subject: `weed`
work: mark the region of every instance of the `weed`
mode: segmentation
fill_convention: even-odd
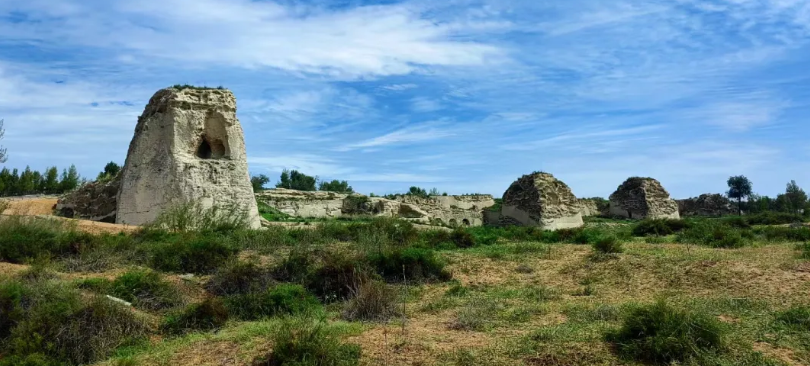
[[[235,204],[220,206],[205,207],[200,201],[190,201],[176,204],[163,211],[149,227],[166,229],[171,232],[230,232],[238,230],[247,229],[249,226],[247,210]]]
[[[624,318],[622,327],[618,330],[607,334],[606,339],[615,345],[618,352],[622,355],[633,359],[661,364],[668,364],[674,361],[682,362],[702,357],[706,354],[718,352],[724,349],[724,339],[725,329],[718,320],[704,313],[689,312],[676,309],[662,301],[652,305],[644,306],[634,309]]]
[[[220,328],[225,324],[228,318],[228,311],[222,301],[217,298],[209,298],[201,303],[193,304],[189,306],[182,311],[168,316],[163,323],[162,328],[165,332],[172,334],[179,334],[194,330],[207,330]]]
[[[239,294],[264,291],[272,284],[273,280],[270,272],[261,268],[254,262],[245,262],[237,260],[233,260],[220,267],[205,285],[206,290],[213,294],[221,296],[226,295]]]
[[[231,259],[236,254],[236,250],[221,237],[212,235],[196,234],[188,234],[181,237],[173,243],[165,244],[153,244],[150,251],[151,257],[150,263],[153,268],[164,271],[203,274],[211,273],[224,263]]]
[[[810,331],[810,307],[806,306],[797,306],[781,312],[776,315],[776,320],[797,330],[804,331]]]
[[[284,321],[273,337],[273,350],[269,355],[261,357],[252,363],[256,366],[355,366],[359,364],[362,349],[357,345],[343,343],[329,326],[322,322],[316,322],[306,319],[289,319]]]
[[[676,219],[646,219],[641,221],[633,228],[632,233],[635,236],[647,236],[651,235],[660,236],[670,235],[687,229],[690,225],[687,221]]]
[[[534,268],[526,264],[521,264],[514,270],[518,273],[525,274],[530,274],[534,272]]]
[[[105,294],[110,293],[112,286],[112,281],[105,278],[87,278],[75,282],[75,286],[79,289],[87,290],[94,292],[98,294]]]
[[[302,314],[316,312],[321,310],[321,305],[313,295],[307,292],[304,286],[288,284],[282,284],[265,291],[232,295],[225,297],[225,305],[229,313],[243,320],[256,320],[279,315],[294,314]]]
[[[379,274],[388,281],[393,282],[407,281],[412,282],[425,282],[444,281],[448,280],[452,277],[450,273],[445,270],[445,264],[432,250],[416,248],[408,248],[394,250],[378,254],[373,254],[369,256],[369,261],[376,269]]]
[[[598,254],[618,254],[624,251],[621,241],[617,237],[613,236],[605,236],[595,241],[592,245],[593,250]]]
[[[346,305],[343,312],[343,318],[352,321],[362,320],[367,321],[385,321],[400,314],[397,302],[398,298],[396,291],[384,283],[375,281],[365,281],[357,286],[355,290],[352,298]]]
[[[160,310],[170,308],[181,304],[181,299],[173,286],[161,278],[160,274],[150,271],[143,271],[137,270],[128,272],[120,276],[113,281],[110,288],[110,295],[132,303],[137,307],[149,310]]]

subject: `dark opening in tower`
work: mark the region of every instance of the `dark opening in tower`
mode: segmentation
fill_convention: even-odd
[[[196,154],[198,158],[205,159],[222,159],[226,154],[226,149],[223,142],[219,140],[215,140],[211,141],[205,136],[202,137]]]

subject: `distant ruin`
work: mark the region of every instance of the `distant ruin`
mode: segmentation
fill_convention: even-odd
[[[512,224],[524,226],[534,226],[549,230],[582,227],[584,223],[582,218],[581,207],[577,199],[567,185],[550,174],[541,172],[538,172],[523,176],[513,183],[504,194],[501,215],[501,224]]]
[[[678,210],[678,205],[671,197],[658,180],[651,178],[631,177],[622,184],[617,189],[610,197],[610,215],[613,216],[639,220],[649,218],[654,219],[667,218],[676,219],[680,218]]]
[[[257,228],[261,226],[248,171],[243,132],[236,115],[236,99],[230,91],[221,89],[189,88],[167,88],[159,91],[152,97],[138,121],[121,176],[121,186],[118,194],[116,222],[122,224],[141,225],[154,221],[167,207],[188,202],[198,202],[204,207],[223,207],[245,211],[250,227]]]
[[[679,213],[681,217],[696,216],[710,216],[717,217],[736,213],[735,205],[725,196],[721,194],[703,194],[698,197],[676,200],[678,205]]]
[[[301,191],[277,188],[256,193],[257,200],[287,215],[303,218],[334,218],[361,215],[399,218],[421,224],[451,226],[479,226],[484,224],[483,210],[495,204],[493,197],[489,195],[449,196],[437,196],[421,197],[405,195],[390,199],[378,197],[369,197],[355,193],[349,194],[319,191]]]

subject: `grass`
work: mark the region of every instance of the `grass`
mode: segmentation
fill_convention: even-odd
[[[44,240],[29,247],[5,249],[20,255],[0,260],[0,364],[92,364],[101,365],[195,364],[195,360],[230,359],[239,364],[355,365],[376,364],[606,365],[673,362],[684,365],[747,365],[810,364],[810,333],[806,298],[810,292],[805,280],[805,228],[752,225],[742,219],[693,219],[668,235],[655,224],[640,237],[633,222],[590,220],[585,228],[550,232],[529,228],[473,228],[450,231],[419,231],[407,223],[389,219],[319,222],[306,229],[273,228],[254,232],[230,225],[186,230],[153,227],[127,235],[90,235],[75,233],[71,227],[22,221],[1,221],[0,242],[14,243],[16,233],[31,233]],[[135,310],[105,298],[107,294],[134,302]],[[593,251],[602,253],[611,260],[593,261]],[[641,338],[634,327],[644,325],[646,334]],[[710,338],[718,325],[719,344]],[[654,308],[665,297],[665,311]]]

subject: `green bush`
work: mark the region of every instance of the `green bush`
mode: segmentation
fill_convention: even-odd
[[[219,206],[205,207],[200,201],[192,201],[176,204],[163,211],[154,222],[149,225],[153,228],[160,228],[165,229],[171,232],[192,232],[223,233],[246,229],[249,228],[249,221],[246,207],[241,207],[235,204],[224,206]]]
[[[223,302],[217,298],[209,298],[202,302],[190,305],[180,312],[167,316],[162,326],[163,331],[172,334],[179,334],[196,330],[208,330],[221,328],[226,322],[229,316],[228,311]]]
[[[603,254],[616,254],[624,252],[623,246],[621,242],[617,237],[613,236],[605,236],[595,241],[592,245],[593,250],[598,253]]]
[[[795,228],[791,227],[775,227],[772,226],[768,227],[759,227],[753,230],[755,233],[761,235],[765,240],[776,242],[805,242],[810,241],[810,227],[799,227]]]
[[[459,228],[454,230],[450,234],[450,240],[456,247],[461,248],[470,248],[476,245],[475,237],[463,229]]]
[[[252,365],[259,366],[358,366],[361,355],[361,348],[357,345],[343,343],[330,327],[322,322],[314,323],[310,320],[304,319],[293,319],[285,321],[274,335],[273,340],[273,349],[271,353],[254,361]]]
[[[312,277],[316,269],[316,256],[315,252],[297,249],[293,249],[285,260],[280,263],[277,267],[273,269],[272,274],[275,279],[282,282],[292,282],[304,284]]]
[[[306,291],[302,285],[282,284],[265,291],[232,295],[225,297],[225,305],[229,313],[243,320],[254,320],[281,315],[296,314],[304,314],[318,311],[322,308],[316,297]]]
[[[400,314],[397,302],[398,298],[396,291],[384,283],[375,281],[365,281],[354,288],[352,299],[346,304],[342,315],[344,319],[351,321],[363,320],[364,321],[385,321]]]
[[[779,225],[804,222],[803,218],[799,215],[781,212],[767,211],[761,213],[745,216],[744,219],[751,225]]]
[[[673,362],[682,362],[700,358],[707,354],[718,352],[724,350],[724,339],[725,329],[717,319],[707,314],[682,311],[662,302],[656,304],[644,306],[631,310],[623,320],[622,328],[607,334],[606,339],[615,345],[617,350],[622,356],[641,361],[659,364],[669,364]]]
[[[684,230],[688,228],[690,224],[686,221],[677,219],[645,219],[636,224],[632,231],[633,236],[645,236],[652,235],[661,236],[670,235]]]
[[[194,234],[188,234],[171,243],[165,244],[154,243],[150,250],[150,263],[153,268],[163,271],[202,274],[208,274],[213,272],[222,264],[233,258],[238,251],[227,243],[225,238],[216,235]]]
[[[80,289],[91,291],[100,294],[105,294],[110,293],[112,286],[112,281],[105,278],[87,278],[75,282],[75,286]]]
[[[49,221],[51,220],[19,217],[11,217],[0,222],[0,260],[15,263],[23,263],[29,260],[45,257],[52,257],[82,253],[94,247],[97,243],[95,237],[89,234],[78,232],[66,227],[61,223]]]
[[[797,246],[797,248],[800,252],[799,257],[803,259],[807,259],[810,260],[810,242],[806,242]]]
[[[20,282],[11,280],[0,283],[0,332],[4,333],[3,340],[0,344],[0,354],[5,355],[1,363],[39,365],[62,364],[85,364],[105,359],[118,347],[144,339],[147,332],[147,326],[126,308],[103,297],[94,297],[85,302],[77,291],[52,281]]]
[[[149,310],[160,310],[176,306],[181,303],[181,299],[176,289],[169,283],[163,280],[157,272],[136,270],[125,273],[114,280],[111,285],[110,290],[111,295],[126,301],[133,303],[134,306]]]
[[[736,229],[721,222],[713,221],[707,221],[694,225],[678,234],[677,241],[683,243],[688,243],[702,245],[717,248],[738,248],[743,247],[749,244],[753,238],[753,231],[745,229]]]
[[[333,251],[331,252],[326,252],[321,255],[320,265],[311,273],[305,282],[307,288],[324,302],[330,302],[347,300],[353,296],[352,289],[356,287],[358,283],[362,283],[370,278],[372,273],[368,263],[364,260],[353,255]]]
[[[219,296],[263,291],[272,285],[273,281],[271,273],[267,270],[260,268],[255,262],[245,262],[237,260],[233,260],[220,267],[205,285],[206,290],[211,293]]]
[[[450,273],[445,270],[445,262],[439,258],[434,251],[428,249],[414,248],[403,248],[369,255],[369,261],[379,274],[388,281],[393,282],[425,282],[444,281],[448,280],[452,277]]]

